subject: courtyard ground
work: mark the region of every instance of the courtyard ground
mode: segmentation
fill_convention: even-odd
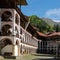
[[[17,57],[17,59],[0,59],[1,60],[60,60],[59,58],[55,59],[57,58],[53,55],[45,54],[27,54],[29,55],[26,54],[24,55],[19,56],[21,57]]]

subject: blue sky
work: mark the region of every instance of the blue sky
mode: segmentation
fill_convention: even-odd
[[[26,6],[22,6],[22,8],[21,9],[24,14],[28,16],[35,15],[40,16],[38,17],[43,17],[52,19],[57,22],[59,22],[60,20],[60,0],[27,0],[28,5]]]

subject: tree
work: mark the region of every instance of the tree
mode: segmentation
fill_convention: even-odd
[[[39,31],[45,33],[49,32],[47,31],[52,31],[53,29],[44,21],[40,18],[34,15],[33,15],[31,16],[30,17],[30,23],[34,26],[40,29],[39,30]]]
[[[57,32],[60,32],[60,28],[59,24],[55,24],[54,26],[54,30]]]

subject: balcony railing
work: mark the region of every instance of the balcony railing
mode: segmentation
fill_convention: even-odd
[[[19,32],[21,32],[20,36],[22,44],[23,43],[30,45],[37,47],[38,45],[38,39],[34,37],[32,37],[32,35],[28,32],[25,30],[20,26],[20,29],[23,30]]]

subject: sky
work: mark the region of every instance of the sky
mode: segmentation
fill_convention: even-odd
[[[32,15],[36,15],[41,18],[45,18],[43,17],[48,18],[54,20],[56,22],[60,22],[60,0],[27,0],[28,5],[24,6],[21,7],[21,11],[22,11],[24,15],[31,16]]]

